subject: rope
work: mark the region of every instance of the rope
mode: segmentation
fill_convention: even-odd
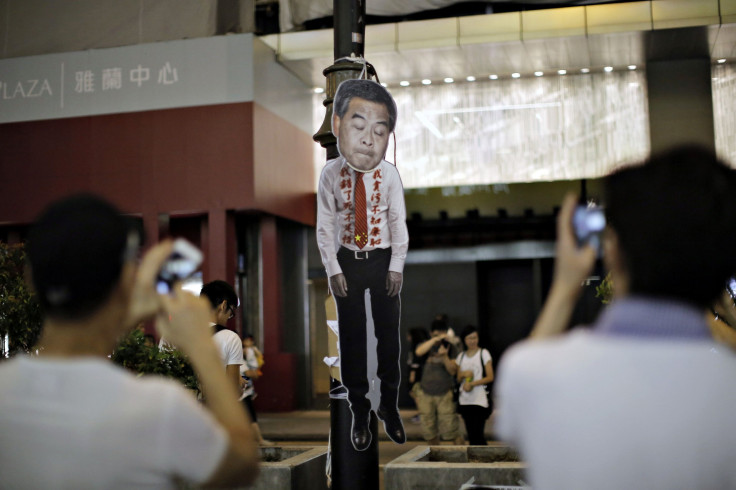
[[[331,488],[332,484],[332,480],[331,476],[332,472],[331,436],[331,429],[328,435],[328,449],[326,457],[326,464],[325,471],[327,482],[327,488]]]

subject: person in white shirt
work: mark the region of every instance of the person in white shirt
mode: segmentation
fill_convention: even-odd
[[[635,488],[661,490],[736,488],[736,426],[730,421],[736,408],[736,390],[732,387],[736,371],[736,354],[712,339],[704,312],[724,288],[727,278],[736,272],[736,172],[708,149],[686,146],[651,156],[644,164],[621,168],[604,179],[604,200],[607,222],[602,241],[605,262],[613,278],[614,298],[590,329],[576,329],[564,335],[584,282],[593,268],[597,253],[591,246],[578,246],[571,222],[577,199],[568,195],[558,216],[556,258],[552,286],[529,340],[519,343],[503,354],[498,370],[496,434],[519,449],[528,466],[528,478],[533,489],[610,489]]]
[[[396,167],[383,159],[396,121],[396,105],[388,91],[376,82],[368,80],[346,80],[338,87],[333,106],[332,132],[336,135],[340,157],[327,162],[321,174],[318,190],[317,242],[337,306],[339,328],[340,370],[342,382],[347,390],[353,420],[351,439],[356,450],[365,450],[370,444],[372,437],[368,428],[370,409],[366,361],[366,321],[365,290],[370,289],[370,306],[377,339],[377,374],[381,381],[381,401],[376,415],[383,421],[387,435],[398,444],[407,440],[398,409],[398,389],[400,382],[400,297],[403,269],[409,242],[402,182]]]
[[[216,280],[203,285],[199,296],[207,298],[211,306],[209,322],[214,341],[218,348],[226,375],[239,396],[241,392],[241,383],[240,368],[244,363],[241,340],[238,334],[226,327],[228,321],[233,318],[239,302],[237,295],[231,285],[221,280]]]
[[[494,375],[491,356],[488,350],[479,347],[479,335],[476,327],[468,324],[461,333],[461,338],[466,350],[455,359],[458,366],[457,379],[459,384],[458,412],[462,417],[465,424],[470,445],[487,445],[484,434],[485,424],[493,409],[492,405],[489,401],[486,386],[493,381]]]
[[[31,230],[27,247],[33,285],[44,312],[43,331],[36,347],[38,355],[21,355],[0,363],[0,488],[177,488],[182,481],[209,486],[246,486],[257,476],[259,455],[250,423],[225,376],[211,334],[201,326],[210,316],[206,302],[175,287],[171,295],[159,296],[155,291],[155,276],[173,249],[169,240],[152,247],[137,266],[138,235],[113,206],[95,196],[79,195],[56,202],[46,209]],[[108,358],[120,337],[141,321],[157,315],[156,328],[188,355],[207,396],[207,406],[202,406],[181,384],[156,376],[138,377],[112,364]]]

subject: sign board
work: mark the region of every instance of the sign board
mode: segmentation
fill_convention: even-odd
[[[249,101],[253,101],[253,34],[243,34],[128,46],[124,47],[6,59],[0,60],[0,123],[62,118]]]

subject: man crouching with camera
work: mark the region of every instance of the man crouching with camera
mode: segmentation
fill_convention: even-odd
[[[258,449],[249,421],[225,375],[209,330],[204,328],[210,315],[208,302],[176,288],[169,294],[157,295],[154,284],[159,271],[173,250],[169,240],[155,246],[137,264],[139,236],[113,206],[98,198],[82,194],[51,204],[32,227],[27,247],[33,285],[44,312],[44,323],[36,357],[21,355],[0,364],[0,472],[3,488],[177,488],[182,481],[209,486],[244,486],[253,481],[258,471]],[[112,364],[108,358],[119,338],[139,322],[157,316],[158,331],[188,355],[201,383],[208,403],[205,409],[179,383],[156,376],[138,377]]]
[[[418,345],[415,350],[415,355],[419,358],[426,355],[427,359],[423,369],[421,381],[415,387],[416,399],[421,421],[423,438],[431,445],[440,445],[440,440],[453,441],[455,445],[464,444],[464,439],[460,432],[453,393],[457,366],[454,361],[458,354],[455,347],[448,339],[448,327],[443,321],[437,320],[432,323],[430,339]]]

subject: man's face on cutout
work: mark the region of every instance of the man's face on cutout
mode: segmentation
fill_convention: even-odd
[[[354,97],[350,101],[346,112],[342,118],[333,113],[332,124],[333,132],[338,140],[338,149],[341,155],[354,167],[361,170],[370,170],[376,167],[384,157],[389,142],[389,114],[385,105]]]

